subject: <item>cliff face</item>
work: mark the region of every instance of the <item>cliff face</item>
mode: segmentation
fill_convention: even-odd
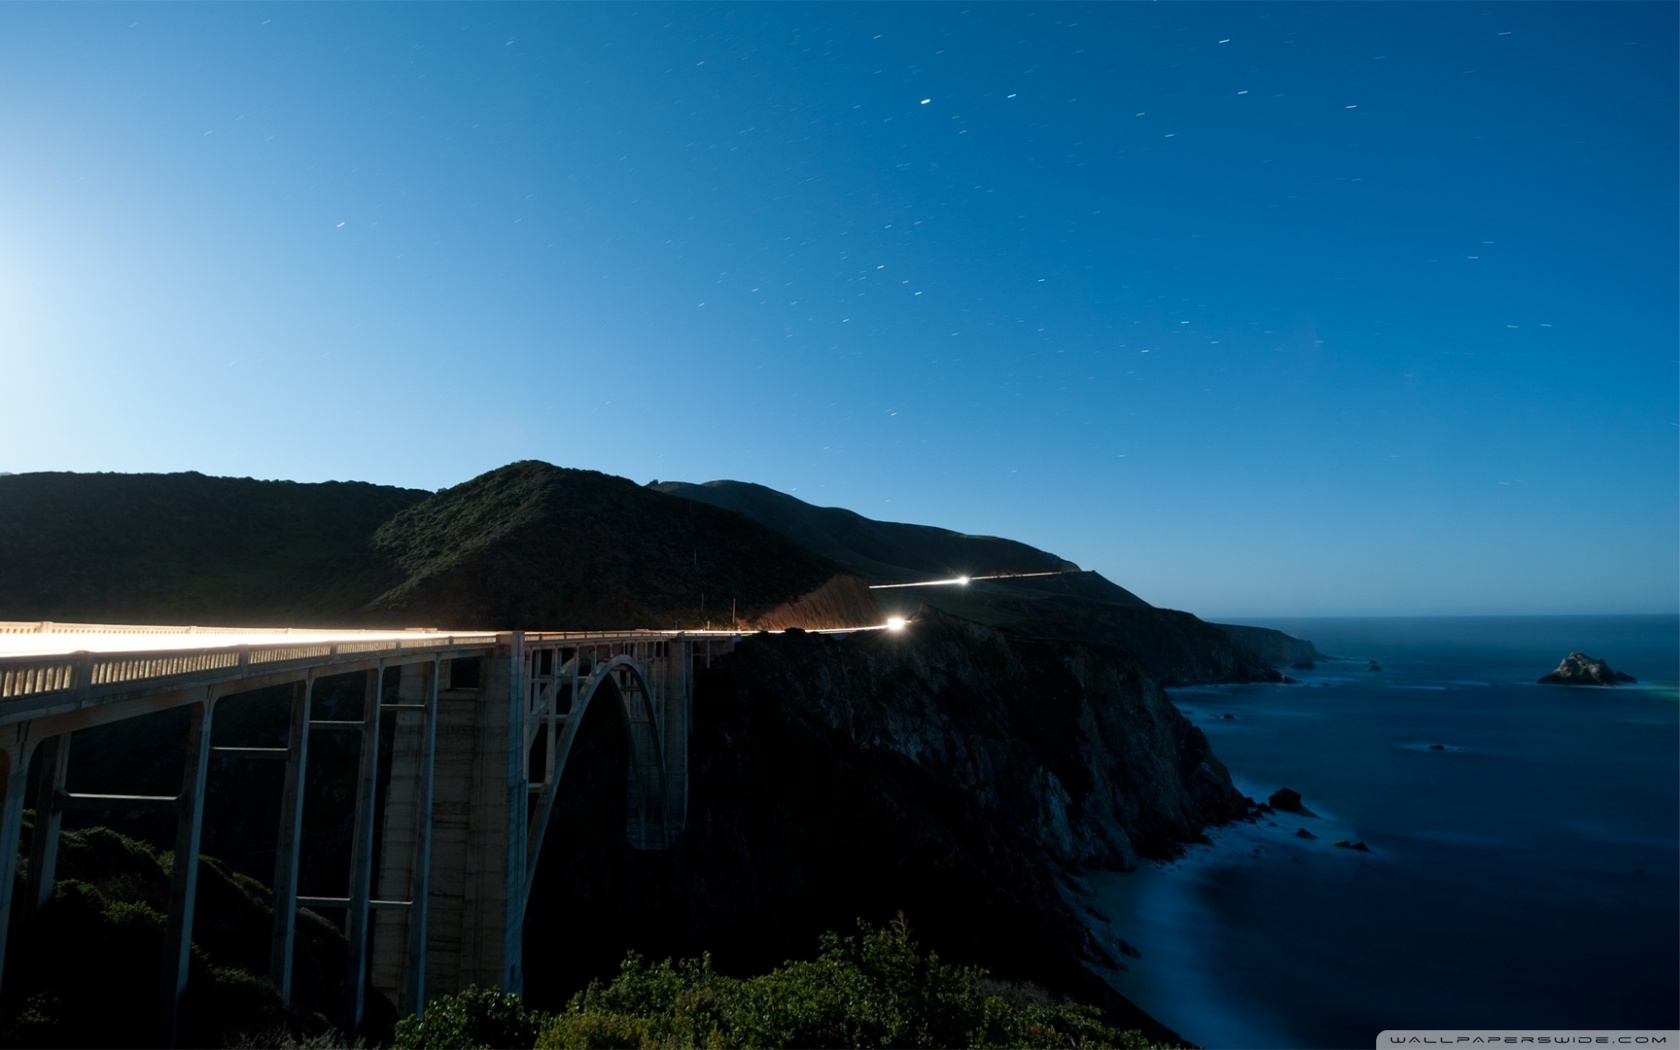
[[[1252,651],[1265,663],[1276,668],[1283,668],[1327,658],[1326,654],[1319,652],[1310,640],[1299,639],[1274,629],[1232,624],[1211,624],[1234,641]]]
[[[916,593],[925,605],[1022,636],[1046,640],[1119,647],[1134,655],[1149,675],[1165,685],[1211,682],[1277,681],[1282,677],[1239,639],[1187,612],[1103,601],[1100,586],[1108,582],[1093,572],[1036,581],[979,583],[967,587],[878,592],[890,595]],[[894,598],[881,602],[891,612]]]
[[[902,633],[872,632],[837,638],[799,633],[752,637],[697,678],[689,824],[679,845],[667,854],[638,854],[623,846],[623,769],[612,723],[585,724],[579,765],[549,841],[568,844],[542,860],[527,950],[527,995],[540,1004],[610,966],[631,945],[654,957],[711,950],[725,968],[753,969],[802,954],[817,933],[904,911],[915,930],[946,957],[1107,1002],[1129,1024],[1160,1028],[1091,977],[1080,960],[1119,961],[1119,936],[1082,909],[1078,873],[1090,865],[1119,869],[1197,839],[1205,825],[1241,814],[1244,805],[1201,732],[1182,718],[1135,660],[1118,649],[1024,639],[931,612]],[[549,933],[595,954],[549,951]]]

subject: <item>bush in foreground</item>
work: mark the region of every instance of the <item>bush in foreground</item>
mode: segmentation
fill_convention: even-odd
[[[790,962],[766,974],[740,980],[714,971],[709,957],[651,964],[632,953],[610,984],[593,983],[556,1016],[524,1010],[517,997],[476,989],[429,1004],[423,1022],[410,1017],[398,1024],[395,1046],[401,1049],[533,1046],[540,1050],[583,1048],[758,1047],[1151,1047],[1138,1031],[1121,1032],[1105,1024],[1095,1007],[1051,1001],[1041,994],[992,982],[981,968],[951,966],[920,950],[901,917],[881,930],[860,922],[861,936],[823,935],[817,960]]]

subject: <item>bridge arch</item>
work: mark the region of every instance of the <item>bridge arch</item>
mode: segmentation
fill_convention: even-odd
[[[570,709],[564,714],[565,724],[551,744],[553,753],[547,777],[532,812],[526,838],[527,844],[524,906],[528,905],[554,804],[581,727],[591,704],[599,698],[612,703],[624,732],[628,750],[626,836],[635,849],[654,849],[667,847],[672,830],[669,809],[668,769],[660,719],[647,669],[632,655],[619,654],[591,666],[588,675],[577,675]],[[549,703],[558,704],[557,689],[550,693]]]

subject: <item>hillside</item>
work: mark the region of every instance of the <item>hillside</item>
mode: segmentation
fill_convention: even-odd
[[[888,614],[912,615],[924,606],[1032,637],[1120,645],[1136,653],[1161,682],[1263,679],[1311,649],[1275,631],[1208,625],[1188,614],[1156,609],[1103,577],[1022,542],[920,525],[876,521],[842,508],[818,508],[760,485],[737,482],[637,484],[605,474],[524,460],[437,493],[352,482],[303,483],[208,477],[196,473],[136,475],[47,473],[0,476],[0,619],[306,626],[446,626],[475,629],[673,627],[712,625],[833,627],[879,622]],[[864,582],[900,582],[995,573],[1055,573],[950,586],[869,591]]]
[[[200,474],[33,473],[0,476],[0,619],[131,623],[296,624],[303,610],[337,612],[332,599],[317,597],[322,584],[345,570],[365,574],[367,540],[382,523],[428,497],[427,492],[354,482],[304,483],[211,477]],[[326,590],[334,593],[349,585],[342,578]],[[361,582],[365,592],[380,582]]]
[[[1186,612],[1158,609],[1100,575],[1056,555],[1013,540],[965,534],[935,527],[873,520],[845,509],[817,507],[758,484],[715,480],[702,485],[658,481],[649,487],[687,499],[739,512],[872,581],[896,583],[1007,573],[1055,573],[954,584],[876,590],[875,594],[884,614],[909,616],[926,607],[1032,638],[1119,646],[1135,654],[1161,683],[1276,679],[1274,668],[1293,663],[1276,659],[1303,643],[1263,628],[1230,628],[1209,624]]]
[[[733,600],[744,622],[819,587],[839,572],[837,565],[739,514],[648,490],[621,477],[527,461],[497,469],[404,510],[379,528],[370,541],[373,555],[393,568],[401,582],[368,600],[358,613],[369,621],[446,624],[452,627],[558,629],[697,626],[707,620],[726,626]]]
[[[1078,569],[1076,565],[1049,553],[1012,540],[965,534],[937,527],[874,520],[841,508],[821,508],[758,484],[716,480],[702,484],[655,482],[649,488],[740,513],[874,582],[1010,572],[1046,572]]]
[[[625,479],[529,461],[504,467],[435,494],[359,483],[304,484],[198,475],[38,474],[0,476],[0,619],[221,625],[370,626],[444,625],[472,629],[673,627],[728,622],[732,601],[744,623],[817,589],[840,573],[836,565],[738,514],[649,491]]]

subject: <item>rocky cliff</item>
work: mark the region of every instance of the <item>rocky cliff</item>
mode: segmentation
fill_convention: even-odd
[[[1327,659],[1327,655],[1318,651],[1311,641],[1300,639],[1274,629],[1232,624],[1211,624],[1234,641],[1251,651],[1270,667],[1281,668],[1309,665],[1320,659]]]
[[[880,922],[902,908],[914,928],[945,957],[1105,1001],[1128,1026],[1154,1024],[1088,973],[1082,961],[1120,962],[1119,935],[1083,908],[1080,873],[1090,867],[1128,868],[1145,856],[1168,856],[1210,824],[1240,815],[1246,807],[1201,732],[1181,716],[1133,656],[1111,647],[1027,639],[930,611],[902,633],[870,632],[839,638],[794,632],[748,638],[697,680],[689,829],[670,854],[635,853],[623,845],[623,748],[609,720],[584,727],[578,766],[567,768],[577,793],[565,799],[550,841],[568,844],[543,858],[527,950],[527,993],[539,1003],[608,966],[626,946],[657,956],[711,950],[722,966],[748,970],[799,955],[821,929],[847,929],[857,916]]]

